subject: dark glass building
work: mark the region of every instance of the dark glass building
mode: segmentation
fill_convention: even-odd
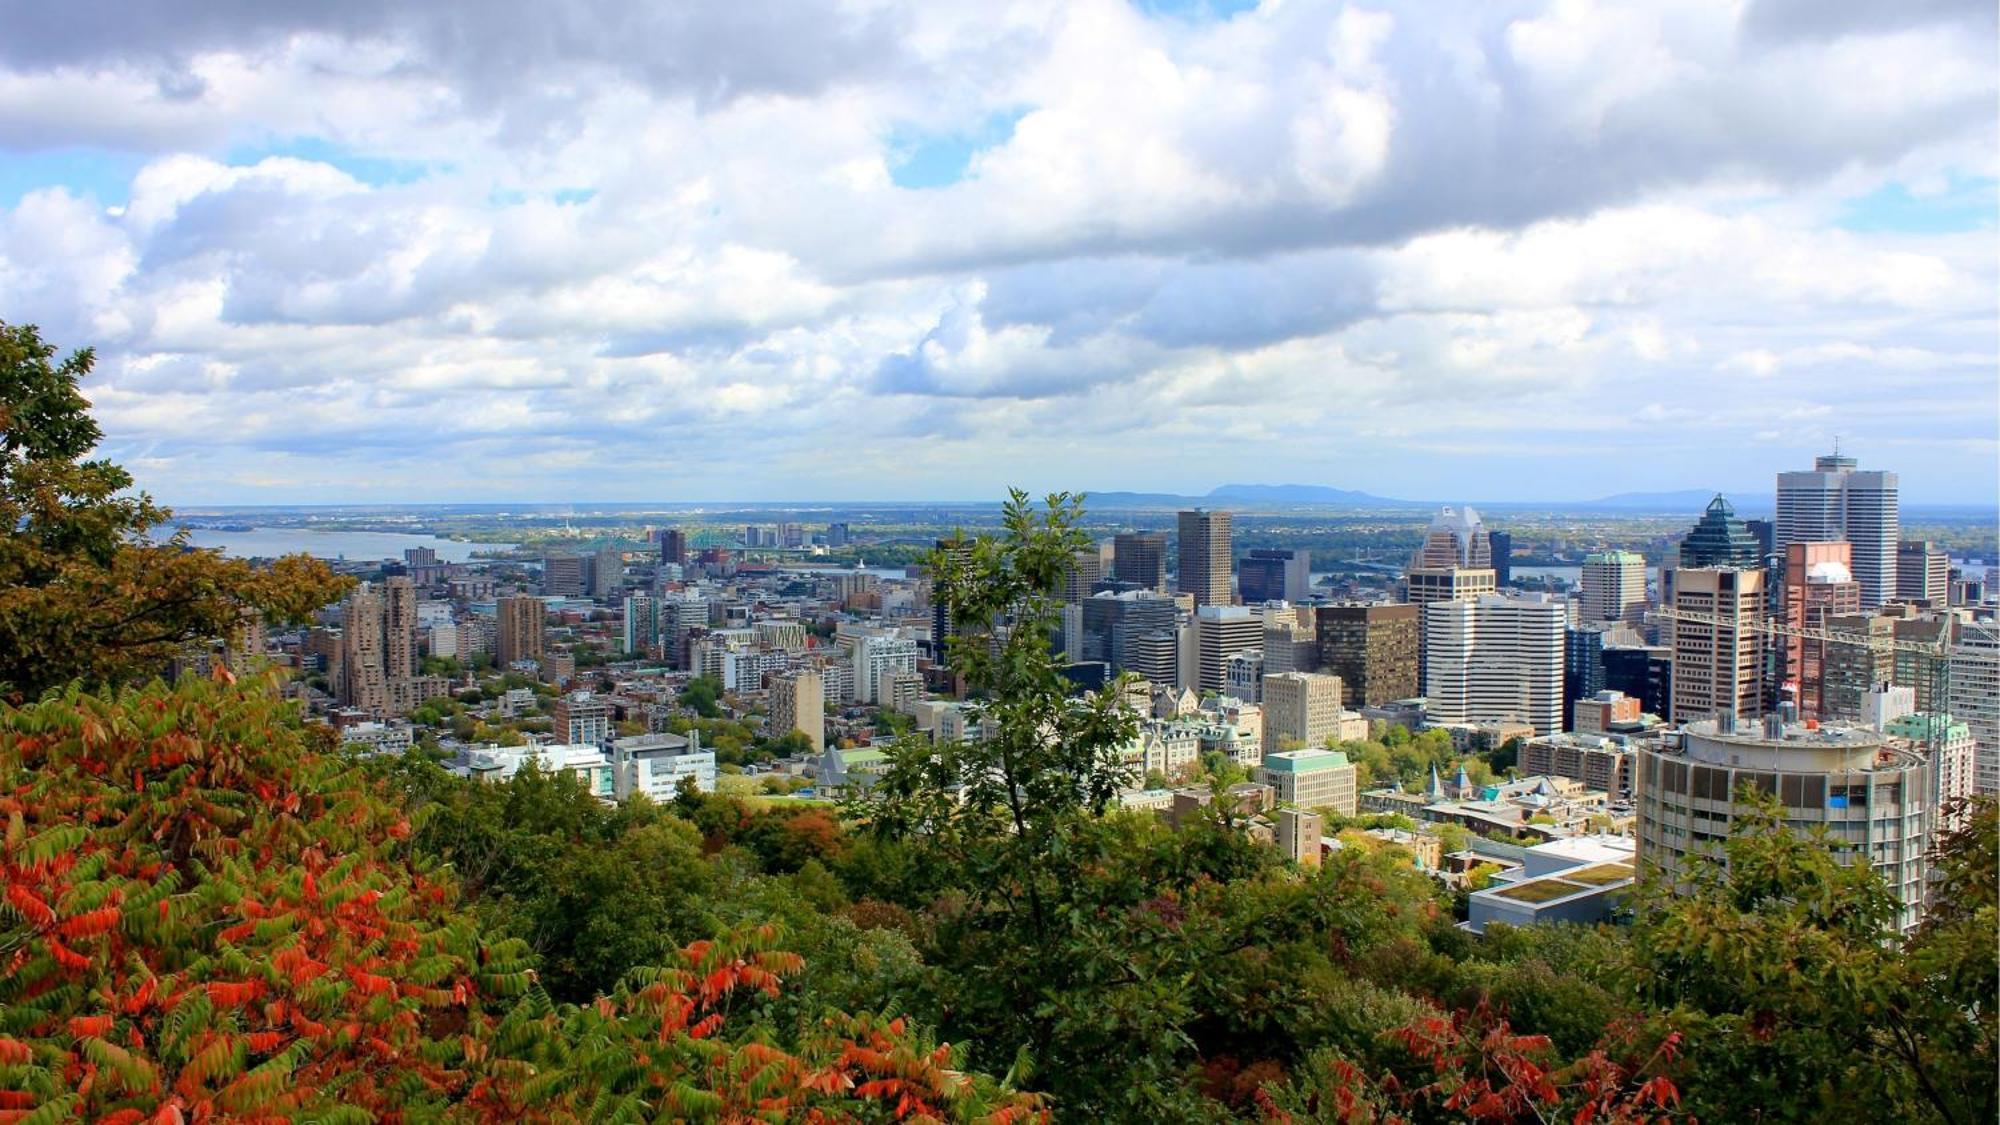
[[[1511,586],[1511,533],[1491,530],[1488,534],[1492,564],[1495,574],[1496,587],[1503,588]]]
[[[1684,568],[1724,568],[1754,569],[1764,565],[1764,556],[1755,537],[1751,534],[1744,522],[1735,517],[1733,507],[1719,493],[1709,504],[1704,514],[1680,545],[1680,566]]]

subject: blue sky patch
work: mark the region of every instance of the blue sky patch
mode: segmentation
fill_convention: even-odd
[[[899,128],[892,132],[888,142],[891,179],[899,188],[918,189],[943,187],[963,180],[975,154],[1001,145],[1010,139],[1017,124],[1026,113],[1026,109],[1014,109],[990,114],[971,129],[927,133],[911,128]]]
[[[1156,18],[1170,18],[1190,22],[1224,22],[1243,12],[1253,10],[1258,6],[1256,0],[1134,0],[1134,6],[1145,15]]]
[[[25,152],[0,148],[0,206],[13,207],[29,192],[48,187],[65,187],[75,194],[93,198],[105,206],[120,206],[127,202],[131,180],[146,161],[140,154],[82,146]]]
[[[301,136],[282,139],[254,146],[240,146],[230,151],[224,162],[234,166],[253,165],[268,157],[288,157],[325,164],[336,168],[365,184],[377,187],[412,183],[452,169],[448,163],[401,159],[363,155],[320,137]]]
[[[1902,183],[1890,183],[1870,193],[1846,201],[1836,225],[1858,233],[1952,234],[1992,228],[2000,202],[2000,180],[1952,174],[1944,193],[1915,195]]]

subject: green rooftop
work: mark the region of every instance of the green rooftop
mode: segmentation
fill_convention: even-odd
[[[1263,768],[1274,772],[1295,774],[1314,772],[1326,769],[1344,767],[1349,764],[1345,752],[1323,749],[1306,749],[1293,751],[1285,751],[1264,755]]]

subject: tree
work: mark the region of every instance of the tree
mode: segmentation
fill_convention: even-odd
[[[304,555],[287,556],[265,569],[190,548],[184,530],[157,542],[149,534],[171,515],[143,493],[131,494],[131,475],[107,460],[85,460],[102,436],[78,387],[95,360],[87,347],[56,363],[54,347],[43,342],[35,327],[0,324],[0,697],[20,702],[72,681],[108,685],[157,673],[185,642],[230,636],[250,613],[293,622],[337,598],[347,583]]]
[[[1905,945],[1897,926],[1901,906],[1870,865],[1818,829],[1809,834],[1787,828],[1775,800],[1747,788],[1737,796],[1737,816],[1720,855],[1695,857],[1677,887],[1660,878],[1643,883],[1633,935],[1631,973],[1642,999],[1667,1010],[1666,1019],[1687,1033],[1689,1108],[1706,1120],[1823,1120],[1854,1104],[1874,1105],[1894,1120],[1984,1121],[1993,1119],[1994,837],[1992,805],[1984,804],[1941,850],[1937,916]]]
[[[691,709],[700,717],[706,719],[720,718],[722,713],[718,703],[723,689],[721,683],[712,677],[698,676],[691,679],[678,695],[678,703],[682,706]]]
[[[1000,1051],[1020,1050],[1017,1063],[1073,1091],[1096,1087],[1107,1096],[1163,1096],[1158,1087],[1174,1051],[1170,1021],[1180,1006],[1166,1003],[1161,981],[1109,978],[1103,927],[1117,923],[1085,887],[1103,863],[1107,827],[1097,820],[1129,776],[1117,752],[1137,734],[1136,718],[1119,704],[1117,685],[1074,699],[1049,644],[1063,580],[1083,537],[1080,498],[1056,493],[1039,512],[1018,489],[1004,505],[1000,535],[971,541],[958,537],[930,557],[935,597],[949,609],[955,631],[949,646],[952,666],[964,678],[988,737],[934,746],[921,738],[898,739],[888,751],[888,770],[850,809],[879,842],[915,849],[928,872],[917,884],[946,887],[965,904],[944,923],[933,948],[947,948],[967,978],[951,991],[959,1025]],[[1127,1068],[1123,1087],[1104,1088],[1113,1061]],[[1087,1102],[1071,1107],[1086,1116],[1099,1107]]]
[[[607,994],[580,1006],[552,1002],[522,941],[487,939],[464,907],[452,870],[420,855],[410,815],[389,795],[384,772],[413,788],[465,786],[423,763],[359,762],[337,754],[265,685],[222,685],[191,679],[95,697],[73,690],[26,708],[0,708],[0,951],[0,1120],[142,1122],[225,1120],[858,1120],[1021,1121],[1047,1117],[1040,1101],[964,1068],[960,1056],[892,1016],[818,1012],[809,1028],[768,1018],[786,980],[804,967],[775,926],[746,927],[658,952],[657,967],[635,967]]]

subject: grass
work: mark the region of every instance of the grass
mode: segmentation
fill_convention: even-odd
[[[1518,901],[1534,904],[1544,903],[1578,893],[1586,888],[1563,882],[1555,876],[1521,883],[1496,891],[1499,896]]]
[[[1633,866],[1617,863],[1607,863],[1572,871],[1560,872],[1559,877],[1567,881],[1594,886],[1601,886],[1635,878]]]

